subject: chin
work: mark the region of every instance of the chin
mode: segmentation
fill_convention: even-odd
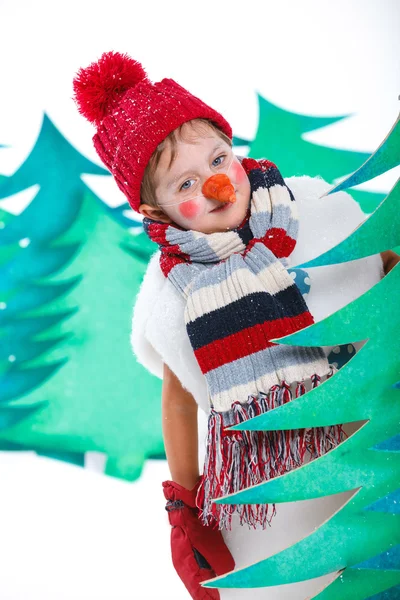
[[[225,229],[229,228],[230,229],[234,229],[240,226],[244,220],[246,216],[246,211],[241,211],[240,214],[234,214],[228,215],[227,213],[225,221],[223,225]]]
[[[211,215],[213,218],[211,223],[209,222],[203,230],[204,233],[222,232],[235,229],[241,225],[245,218],[247,213],[247,204],[246,207],[231,205],[226,212],[222,212]]]
[[[243,219],[238,219],[240,220],[233,220],[227,221],[223,223],[216,223],[214,227],[211,226],[209,232],[224,232],[228,230],[233,230],[237,228],[242,223]]]

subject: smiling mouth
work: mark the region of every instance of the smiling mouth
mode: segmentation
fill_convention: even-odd
[[[226,204],[225,202],[222,206],[218,207],[209,212],[213,213],[216,212],[221,212],[227,210],[232,204],[228,202]]]

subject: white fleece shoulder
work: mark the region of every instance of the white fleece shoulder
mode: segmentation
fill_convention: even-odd
[[[159,263],[159,251],[151,259],[133,309],[131,340],[133,351],[137,358],[138,362],[159,378],[163,377],[163,366],[164,362],[175,374],[184,388],[192,394],[199,405],[206,413],[209,409],[206,382],[201,372],[190,344],[184,320],[184,301],[171,282],[163,276]]]
[[[132,324],[130,340],[133,351],[139,363],[149,370],[153,374],[162,379],[162,363],[159,355],[149,341],[147,334],[147,329],[151,315],[158,298],[162,295],[166,280],[160,269],[159,262],[160,251],[154,254],[150,260],[142,283],[133,307]]]

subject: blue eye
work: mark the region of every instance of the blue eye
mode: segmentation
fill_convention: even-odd
[[[190,180],[188,180],[184,182],[180,188],[180,190],[186,190],[191,189],[189,188],[193,186],[186,186],[186,184],[192,182],[190,181],[195,181],[192,179]]]
[[[218,157],[212,162],[213,167],[214,166],[220,166],[222,162],[222,161],[225,157],[225,155],[222,155]],[[221,158],[221,162],[219,162],[216,164],[214,164],[215,162],[220,160]]]

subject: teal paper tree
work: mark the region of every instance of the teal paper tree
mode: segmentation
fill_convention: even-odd
[[[22,406],[4,406],[0,404],[0,432],[18,423],[27,417],[33,414],[42,406],[39,402],[35,407],[35,405],[26,407]],[[6,444],[5,449],[19,449],[16,444],[14,448],[12,444]],[[0,450],[3,449],[0,444]]]
[[[6,178],[1,172],[0,174],[0,183]],[[8,146],[1,144],[0,145],[0,151],[1,153],[1,149],[5,148]],[[1,218],[2,212],[0,209],[0,220]]]
[[[336,123],[350,116],[330,117],[322,117],[308,116],[283,110],[258,94],[259,114],[259,120],[256,134],[254,140],[246,140],[235,136],[233,141],[236,146],[248,146],[248,155],[254,158],[266,157],[277,164],[284,177],[299,175],[320,176],[330,183],[352,172],[369,157],[368,153],[340,149],[322,146],[304,139],[304,135],[308,133]],[[383,194],[369,192],[352,189],[351,194],[365,213],[371,213],[384,198]]]
[[[112,211],[90,192],[81,180],[81,173],[104,174],[103,170],[85,159],[63,138],[46,116],[40,134],[31,154],[21,168],[0,187],[0,198],[7,197],[35,184],[39,189],[31,203],[20,215],[9,220],[0,231],[0,292],[1,296],[0,333],[4,341],[0,354],[0,398],[9,409],[21,406],[32,408],[40,401],[41,409],[23,422],[1,432],[2,448],[23,446],[80,463],[84,452],[91,450],[103,451],[108,457],[106,471],[111,474],[129,479],[138,478],[146,456],[164,456],[159,408],[160,384],[133,359],[129,338],[132,305],[142,279],[149,256],[154,249],[145,235],[131,236],[113,215]]]
[[[18,423],[28,416],[32,415],[44,404],[40,401],[35,405],[25,407],[23,406],[10,406],[2,402],[2,398],[0,394],[0,432]],[[2,231],[11,220],[12,216],[6,211],[0,209],[0,236]],[[0,354],[4,354],[4,345],[8,342],[0,332],[0,338],[1,342],[0,349]],[[0,442],[0,449],[19,449],[17,444],[7,444],[2,445]],[[0,324],[3,316],[3,312],[6,307],[4,300],[0,302]],[[0,185],[4,183],[8,178],[0,173]],[[0,144],[0,149],[6,148],[6,145]],[[0,247],[0,262],[3,255]]]
[[[361,184],[374,178],[397,166],[398,165],[400,149],[400,114],[390,132],[375,153],[370,157],[366,161],[361,167],[350,176],[335,186],[329,193],[346,189],[353,186]]]
[[[217,501],[232,504],[293,502],[335,494],[346,491],[354,491],[352,498],[336,513],[309,536],[261,562],[212,580],[205,587],[231,588],[275,586],[341,572],[333,582],[314,598],[321,600],[359,600],[398,597],[400,578],[400,314],[398,306],[400,291],[400,263],[389,274],[364,295],[324,320],[294,334],[274,341],[297,346],[326,346],[367,340],[360,351],[330,379],[298,399],[231,429],[252,430],[286,430],[364,421],[364,425],[336,448],[323,456],[284,475]],[[400,181],[379,208],[340,245],[330,252],[330,259],[318,259],[312,264],[328,264],[352,260],[390,249],[400,244]],[[335,252],[340,247],[348,252]],[[397,146],[397,164],[400,159]]]

